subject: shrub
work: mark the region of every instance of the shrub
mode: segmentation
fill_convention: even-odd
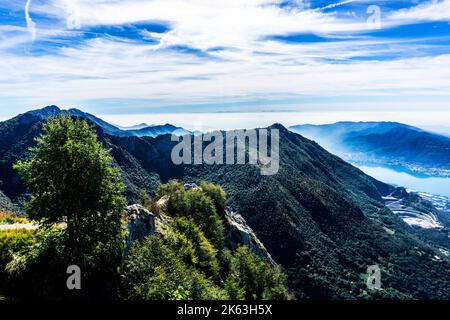
[[[165,241],[162,237],[156,236],[152,236],[139,243],[135,243],[132,247],[125,261],[123,276],[123,282],[125,290],[124,295],[127,299],[147,300],[160,299],[211,299],[226,298],[227,296],[225,292],[192,267],[185,263],[169,245]]]
[[[232,257],[230,269],[231,271],[230,276],[238,279],[238,283],[227,286],[236,291],[235,287],[242,287],[245,293],[245,299],[251,300],[268,299],[286,299],[289,297],[286,285],[287,278],[278,267],[274,268],[267,262],[253,253],[247,248],[247,247],[239,246]]]
[[[29,220],[23,217],[20,217],[11,213],[7,212],[4,212],[0,211],[0,225],[3,224],[13,224],[17,223],[21,224],[28,223],[29,221]]]
[[[4,269],[5,283],[5,289],[9,296],[20,298],[59,299],[63,298],[63,294],[66,290],[63,278],[65,275],[65,269],[69,265],[65,261],[63,254],[64,233],[58,226],[46,229],[39,229],[33,232],[33,240],[21,250],[14,252],[10,260]]]
[[[245,299],[245,290],[240,285],[240,281],[234,275],[230,275],[226,280],[224,286],[225,291],[227,292],[231,300],[241,300]]]
[[[35,234],[35,230],[23,229],[8,229],[4,230],[0,230],[0,272],[3,273],[6,265],[12,258],[13,254],[20,252],[24,250],[33,244],[36,240]]]
[[[217,213],[214,205],[211,199],[200,190],[190,190],[186,192],[185,198],[186,208],[186,215],[193,218],[194,220],[200,227],[208,239],[210,239],[217,249],[221,250],[224,246],[224,229],[223,222]]]
[[[203,181],[200,185],[201,190],[212,200],[216,209],[216,211],[219,215],[224,216],[226,211],[226,205],[227,199],[225,191],[219,186],[212,183]]]
[[[156,199],[161,199],[164,195],[169,197],[167,204],[167,211],[172,215],[179,215],[183,214],[184,210],[185,210],[186,206],[184,199],[185,193],[184,186],[175,180],[171,180],[166,184],[161,184],[158,188],[156,192]]]
[[[197,265],[198,261],[194,247],[192,241],[185,235],[183,233],[177,232],[170,228],[167,232],[164,237],[164,242],[176,255],[179,259],[189,266],[193,266]]]
[[[140,193],[139,199],[139,203],[144,207],[146,208],[156,216],[160,216],[160,208],[156,202],[157,201],[152,200],[147,193],[143,190],[141,190]]]
[[[198,269],[205,273],[207,277],[211,277],[216,280],[219,276],[219,264],[217,260],[217,251],[201,230],[195,223],[192,219],[184,217],[178,217],[173,220],[172,227],[177,231],[183,234],[192,241],[195,252],[197,258],[197,262],[195,265]]]
[[[167,195],[169,198],[167,205],[168,214],[172,216],[186,216],[191,218],[198,224],[205,235],[218,250],[224,249],[224,229],[223,222],[216,210],[216,207],[213,200],[201,189],[193,189],[185,191],[184,186],[178,182],[174,181],[170,181],[168,184],[164,184],[159,187],[157,193],[157,197],[160,198]],[[220,194],[217,189],[204,183],[206,189],[211,193]],[[214,196],[219,199],[219,196]]]
[[[285,299],[290,298],[286,285],[287,280],[285,275],[279,267],[273,267],[269,262],[253,253],[246,247],[240,246],[234,252],[224,247],[224,223],[218,213],[225,214],[226,206],[226,194],[219,186],[202,181],[201,188],[186,190],[179,182],[171,181],[167,184],[161,185],[157,193],[157,197],[168,196],[167,213],[173,217],[168,232],[158,240],[167,252],[153,252],[170,260],[164,262],[160,261],[158,265],[163,266],[167,264],[172,268],[155,269],[154,267],[144,272],[152,278],[152,283],[147,285],[155,286],[156,281],[166,297],[171,296],[175,291],[189,293],[189,298],[198,299],[209,297],[239,299]],[[190,270],[192,276],[187,278],[181,276],[184,270]],[[210,279],[215,280],[221,287],[213,284]],[[154,245],[151,239],[145,246]],[[148,261],[143,263],[152,263],[150,256]],[[167,292],[167,286],[171,282],[170,288]],[[173,282],[174,277],[180,281]],[[227,279],[223,283],[220,279]]]

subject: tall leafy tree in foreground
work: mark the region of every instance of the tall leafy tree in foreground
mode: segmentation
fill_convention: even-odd
[[[96,132],[86,121],[66,116],[61,116],[50,119],[44,126],[43,133],[37,140],[37,146],[31,149],[32,158],[26,161],[19,161],[14,168],[20,173],[31,195],[31,199],[25,206],[33,217],[37,218],[45,225],[60,223],[67,223],[65,234],[66,238],[65,245],[68,260],[88,270],[114,271],[117,261],[120,256],[122,240],[121,214],[127,200],[123,197],[124,186],[120,179],[119,171],[113,165],[113,160],[109,153],[97,139]]]

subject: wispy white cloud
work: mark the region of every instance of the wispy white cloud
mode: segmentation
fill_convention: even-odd
[[[341,6],[349,4],[355,1],[356,0],[348,0],[344,1],[338,2],[332,4],[326,5],[316,10],[323,10],[332,9]]]
[[[430,0],[432,1],[427,1],[411,8],[399,10],[391,14],[389,18],[394,21],[405,23],[411,22],[434,21],[450,21],[450,0]]]
[[[35,22],[31,19],[30,14],[30,9],[31,1],[33,0],[27,0],[25,7],[25,16],[27,27],[31,35],[32,39],[32,41],[35,41],[36,37],[36,26]]]
[[[413,54],[428,51],[431,45],[415,43],[415,39],[382,39],[358,35],[368,28],[365,19],[338,16],[329,10],[355,2],[364,3],[369,1],[337,1],[318,10],[288,10],[280,6],[281,0],[218,0],[213,2],[206,0],[152,0],[110,0],[57,0],[33,2],[29,0],[25,6],[26,28],[0,25],[0,38],[5,39],[0,46],[0,97],[17,97],[28,103],[41,104],[55,103],[73,105],[91,100],[108,99],[152,99],[164,104],[208,103],[214,101],[245,101],[263,97],[320,96],[374,96],[449,95],[450,79],[450,54]],[[163,22],[170,26],[170,31],[161,33],[142,30],[141,36],[156,40],[157,44],[101,36],[84,38],[83,31],[93,27],[131,24],[144,21]],[[409,9],[394,11],[383,16],[383,26],[392,27],[416,21],[447,21],[449,0],[427,2]],[[342,40],[295,43],[277,41],[269,36],[311,33],[325,37],[341,37]],[[24,54],[20,46],[28,40],[31,31],[38,54]],[[177,46],[199,50],[205,56],[174,50]],[[82,30],[68,30],[68,19],[75,19]],[[31,14],[35,17],[46,17],[58,24],[31,18]],[[53,45],[41,44],[47,41]]]
[[[275,34],[310,32],[324,33],[363,30],[367,28],[364,21],[337,19],[333,15],[311,10],[294,11],[286,10],[276,5],[282,1],[272,0],[222,0],[211,2],[204,0],[193,0],[189,1],[175,0],[163,0],[143,1],[137,0],[111,1],[80,0],[76,2],[80,23],[84,27],[100,25],[118,25],[143,21],[168,21],[173,28],[169,33],[159,35],[162,42],[166,45],[183,44],[205,49],[218,46],[245,47],[265,36]],[[35,10],[43,14],[50,14],[61,19],[67,19],[68,0],[53,0],[48,6],[37,6]]]
[[[333,63],[338,59],[344,60],[352,54],[337,44],[328,44],[325,50],[322,43],[303,46],[274,43],[274,49],[281,53],[277,55],[253,55],[239,51],[233,54],[228,52],[218,53],[219,60],[190,56],[156,50],[150,45],[145,46],[133,43],[120,43],[103,39],[93,39],[82,47],[61,49],[61,54],[57,56],[23,56],[20,60],[12,55],[3,55],[3,62],[12,68],[0,74],[0,95],[14,94],[25,97],[35,97],[42,101],[77,101],[91,99],[130,98],[165,99],[181,103],[214,101],[228,97],[240,99],[264,97],[271,94],[275,95],[292,94],[324,96],[343,95],[374,95],[386,92],[393,95],[412,94],[446,94],[450,85],[450,55],[404,59],[392,61],[360,61],[356,63]],[[318,60],[321,54],[323,59],[332,58],[330,62]],[[371,54],[360,49],[359,54]],[[368,44],[363,42],[361,48]]]

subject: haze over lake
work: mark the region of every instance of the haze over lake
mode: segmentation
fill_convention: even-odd
[[[440,195],[450,197],[450,178],[430,177],[417,177],[407,173],[394,170],[390,168],[383,167],[357,166],[365,173],[381,181],[388,183],[393,184],[417,191],[430,193],[436,195]]]

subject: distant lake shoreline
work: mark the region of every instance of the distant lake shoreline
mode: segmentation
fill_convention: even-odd
[[[356,166],[365,173],[380,181],[391,184],[404,187],[419,192],[424,192],[436,195],[444,196],[450,198],[450,178],[420,176],[414,176],[406,172],[385,167],[379,166],[372,166],[354,165]]]

